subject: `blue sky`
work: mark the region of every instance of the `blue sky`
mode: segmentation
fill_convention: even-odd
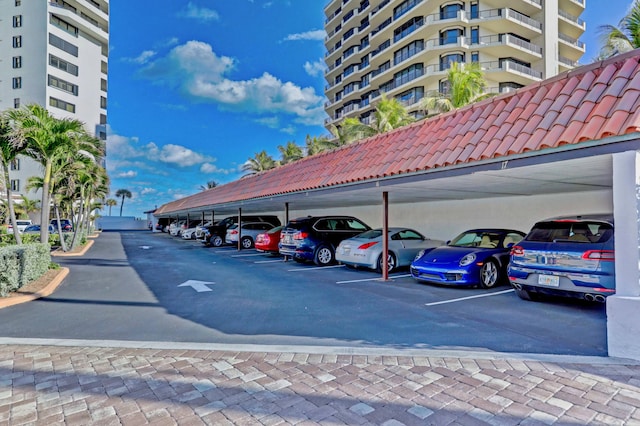
[[[277,147],[292,140],[303,147],[306,135],[319,136],[328,134],[324,128],[324,33],[323,29],[325,0],[192,0],[188,1],[136,0],[111,2],[108,116],[107,169],[111,179],[112,195],[119,189],[129,189],[134,197],[125,201],[123,215],[142,217],[142,212],[178,198],[195,193],[210,180],[223,184],[238,179],[243,173],[239,168],[256,153],[265,150],[276,159],[280,157]],[[582,63],[589,63],[598,51],[597,27],[603,24],[617,24],[631,4],[630,0],[587,0],[587,8],[582,17],[587,23],[587,31],[581,39],[588,45]]]

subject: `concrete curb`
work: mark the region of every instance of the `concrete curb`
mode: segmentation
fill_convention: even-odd
[[[82,256],[91,248],[94,243],[94,240],[88,240],[87,242],[81,251],[77,252],[64,252],[59,250],[61,249],[57,249],[50,254],[55,257],[67,257]]]
[[[66,277],[69,273],[69,268],[63,267],[58,270],[57,275],[53,278],[47,286],[37,292],[8,298],[0,298],[0,309],[3,308],[31,301],[41,297],[45,297],[53,293]]]

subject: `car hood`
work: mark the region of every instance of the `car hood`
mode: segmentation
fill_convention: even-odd
[[[428,263],[439,262],[437,263],[457,262],[469,253],[475,253],[479,257],[479,253],[485,253],[492,250],[474,248],[464,247],[440,246],[426,253],[419,261]]]

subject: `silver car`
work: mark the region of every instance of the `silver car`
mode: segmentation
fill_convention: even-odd
[[[238,229],[238,225],[236,224],[231,225],[227,230],[225,241],[228,244],[237,244],[239,235],[240,233],[241,248],[246,249],[253,248],[257,235],[273,228],[273,224],[265,222],[243,222],[240,230]]]
[[[382,229],[373,229],[360,234],[354,237],[341,241],[336,251],[336,261],[349,266],[359,266],[382,271],[382,252],[383,248],[382,239]],[[417,254],[422,250],[443,245],[444,241],[429,239],[413,229],[398,227],[390,227],[388,231],[389,240],[388,245],[388,272],[403,266],[409,266]]]

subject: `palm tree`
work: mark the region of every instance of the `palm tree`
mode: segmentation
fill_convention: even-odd
[[[16,215],[10,183],[10,163],[14,160],[21,149],[12,141],[12,129],[6,116],[3,113],[0,117],[0,165],[6,193],[7,201],[7,208],[15,239],[18,245],[22,243],[16,220]]]
[[[43,106],[32,104],[20,109],[8,111],[9,117],[14,123],[14,131],[25,144],[25,154],[33,158],[41,164],[44,168],[42,183],[41,216],[41,231],[40,238],[42,243],[48,243],[48,228],[50,209],[49,203],[52,193],[51,181],[53,164],[55,160],[67,152],[85,152],[85,148],[91,150],[83,136],[87,134],[81,121],[69,118],[59,119],[53,117]]]
[[[117,197],[121,197],[120,214],[121,217],[122,215],[123,206],[125,198],[129,198],[129,200],[132,196],[132,194],[129,190],[125,189],[120,189],[116,191],[115,196]]]
[[[117,205],[118,203],[115,199],[111,198],[110,198],[105,201],[105,205],[109,207],[109,216],[111,216],[111,211],[112,207]]]
[[[483,73],[479,64],[475,62],[464,64],[456,62],[452,62],[448,71],[447,76],[448,87],[445,93],[436,92],[432,92],[422,100],[421,105],[425,111],[434,111],[438,114],[456,109],[494,95],[485,92],[486,84]]]
[[[254,158],[249,158],[246,163],[242,165],[242,170],[248,172],[247,175],[252,175],[264,171],[275,168],[277,164],[272,157],[267,154],[265,150],[255,154]]]
[[[348,118],[343,121],[341,127],[334,129],[334,136],[339,140],[341,144],[348,143],[361,139],[390,131],[397,128],[404,126],[413,122],[414,118],[409,114],[404,106],[395,98],[388,99],[383,93],[382,98],[376,106],[374,114],[374,118],[371,124],[366,124],[361,122],[356,118]]]
[[[281,154],[280,164],[283,165],[303,158],[303,151],[301,147],[296,144],[292,141],[288,141],[285,146],[279,144],[278,149]]]
[[[628,12],[621,20],[617,27],[613,25],[604,25],[599,27],[598,31],[601,37],[602,47],[600,51],[599,59],[603,59],[638,48],[640,48],[640,0],[635,0]]]
[[[206,183],[206,185],[200,185],[200,189],[203,191],[208,189],[212,189],[216,187],[218,184],[215,180],[211,180]]]
[[[306,156],[314,155],[334,147],[328,138],[325,136],[320,137],[307,135],[305,142],[305,150]]]
[[[21,209],[28,217],[30,213],[34,213],[39,211],[40,210],[40,206],[39,205],[40,201],[31,199],[23,195],[21,195],[21,199],[20,204]]]

